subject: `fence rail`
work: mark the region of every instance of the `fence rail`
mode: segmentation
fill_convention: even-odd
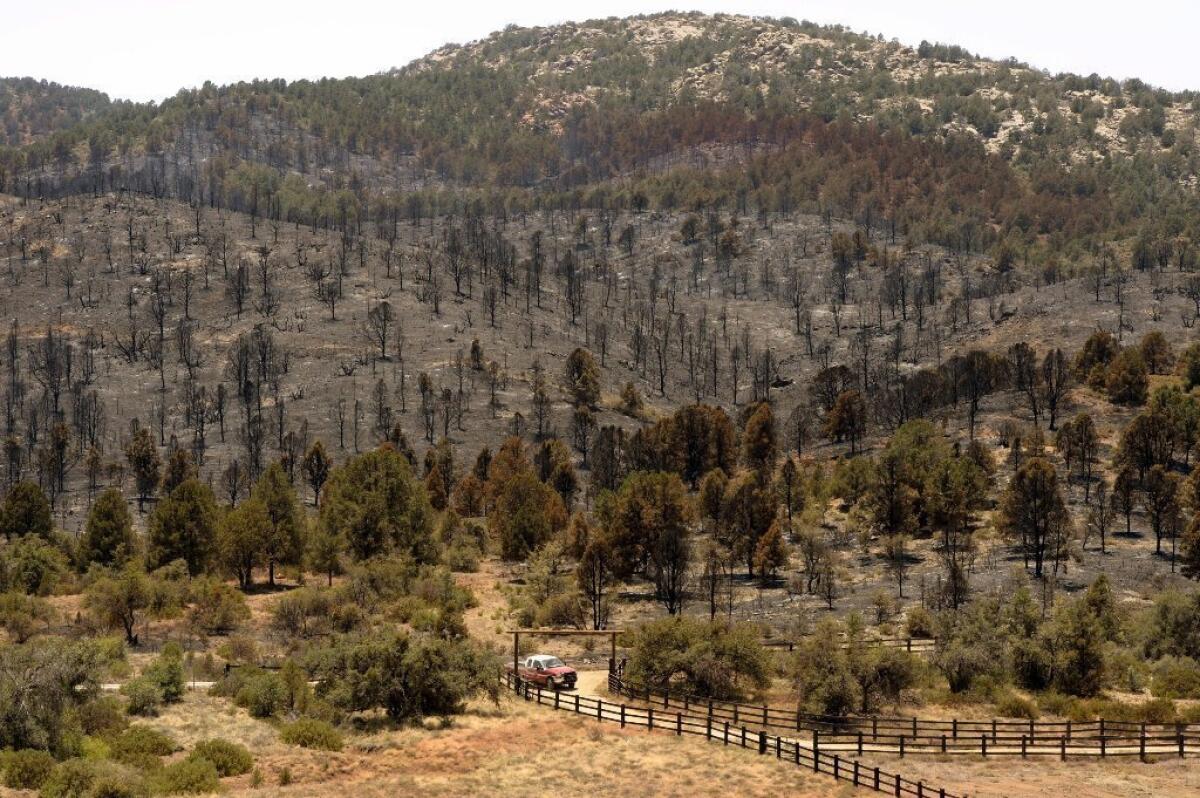
[[[636,688],[624,682],[616,673],[609,673],[609,692],[627,697],[662,711],[674,708],[688,714],[698,714],[715,722],[812,734],[814,749],[863,753],[946,754],[1057,756],[1064,760],[1070,756],[1137,756],[1143,760],[1152,755],[1183,756],[1200,753],[1200,724],[1156,724],[1103,720],[1082,722],[1064,721],[981,720],[942,720],[878,716],[828,716],[762,705],[696,699],[690,696]]]
[[[893,637],[889,638],[867,638],[853,643],[847,640],[842,641],[838,644],[840,648],[847,649],[853,646],[862,646],[868,648],[893,648],[902,649],[912,653],[928,653],[934,651],[937,642],[936,638]],[[792,652],[798,644],[795,640],[779,638],[770,638],[762,641],[762,645],[769,648],[785,649]]]
[[[611,702],[598,698],[547,690],[506,672],[502,677],[506,687],[528,701],[619,725],[623,728],[633,726],[682,735],[699,735],[710,741],[756,751],[761,755],[771,755],[813,772],[832,776],[837,780],[902,798],[966,798],[926,784],[922,781],[913,781],[842,755],[813,749],[800,740],[770,734],[764,730],[752,730],[747,727],[679,711],[661,711],[652,706],[633,706]]]

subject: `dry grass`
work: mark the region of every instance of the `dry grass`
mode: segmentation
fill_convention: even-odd
[[[252,788],[250,775],[228,781],[227,794],[263,796],[325,796],[334,791],[353,796],[415,795],[430,796],[525,796],[531,794],[563,796],[723,796],[733,792],[743,796],[795,796],[805,798],[847,795],[846,786],[737,749],[726,749],[695,739],[618,728],[505,699],[496,707],[483,704],[441,729],[412,728],[357,738],[341,753],[314,752],[271,742],[257,748],[257,765],[265,780],[260,788]],[[245,742],[258,734],[238,721],[233,732]],[[278,786],[279,774],[286,768],[293,782],[285,787]],[[173,733],[181,735],[178,725],[167,722]]]
[[[1124,798],[1128,796],[1194,796],[1200,793],[1200,771],[1195,766],[1195,760],[1165,759],[1155,763],[1143,764],[1131,759],[1099,761],[1093,758],[1068,760],[1064,763],[1053,759],[1031,760],[963,758],[923,759],[908,757],[903,760],[881,758],[873,764],[902,772],[907,778],[924,780],[958,793],[966,792],[973,798],[1037,798],[1069,795],[1090,798]]]

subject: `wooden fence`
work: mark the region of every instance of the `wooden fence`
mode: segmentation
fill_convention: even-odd
[[[968,798],[903,777],[837,754],[813,749],[801,741],[734,724],[729,721],[693,715],[679,710],[672,712],[659,710],[652,706],[632,706],[605,701],[598,698],[547,690],[506,672],[502,677],[507,688],[528,701],[619,725],[623,728],[633,726],[682,735],[697,735],[724,745],[756,750],[761,755],[771,755],[813,772],[832,776],[837,780],[902,798]]]
[[[626,696],[662,711],[674,708],[686,714],[697,714],[714,722],[811,734],[813,749],[856,753],[947,754],[1057,756],[1064,760],[1071,756],[1139,756],[1143,761],[1150,755],[1182,756],[1200,753],[1200,724],[1157,724],[1100,720],[1087,722],[1002,720],[941,720],[879,716],[828,716],[770,706],[696,699],[689,696],[638,688],[624,683],[618,674],[609,673],[609,689],[613,694]]]
[[[891,637],[893,638],[869,638],[861,640],[853,644],[848,641],[843,641],[838,644],[842,649],[847,649],[854,645],[870,648],[893,648],[905,650],[910,653],[927,654],[935,650],[937,642],[936,638]],[[762,645],[769,648],[782,649],[793,652],[798,644],[793,640],[778,638],[770,638],[762,641]]]

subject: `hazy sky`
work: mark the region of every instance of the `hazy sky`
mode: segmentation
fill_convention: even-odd
[[[651,0],[595,0],[591,2],[512,0],[508,2],[313,0],[0,0],[0,76],[31,76],[100,89],[115,97],[156,101],[209,79],[220,84],[257,77],[307,78],[369,74],[406,63],[447,42],[470,42],[508,24],[545,25],[568,20],[651,12],[673,8],[791,17],[833,23],[914,44],[923,39],[958,44],[988,57],[1016,57],[1044,69],[1137,78],[1172,89],[1200,88],[1200,61],[1193,48],[1200,15],[1200,4],[1183,0],[1149,0],[1118,4],[1109,0],[1003,0],[986,4],[973,0],[812,0],[800,2],[769,0],[658,2]]]

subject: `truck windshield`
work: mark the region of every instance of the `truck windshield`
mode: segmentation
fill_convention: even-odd
[[[548,657],[541,660],[541,666],[544,668],[556,668],[563,667],[563,662],[559,659],[555,657]]]

